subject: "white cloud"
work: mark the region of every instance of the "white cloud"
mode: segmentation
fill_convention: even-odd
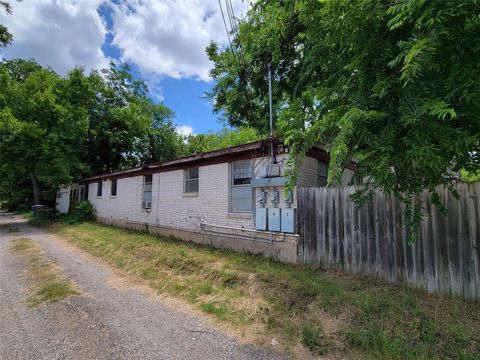
[[[108,60],[101,48],[107,31],[103,22],[97,11],[98,6],[102,3],[102,0],[85,0],[81,1],[71,0],[29,0],[20,2],[12,1],[13,15],[2,15],[2,22],[12,34],[14,39],[13,45],[1,50],[3,58],[33,58],[42,65],[51,67],[55,70],[63,74],[77,66],[84,66],[87,70],[102,68],[108,66]]]
[[[197,78],[205,81],[209,80],[209,71],[212,66],[205,53],[205,49],[211,40],[223,43],[227,43],[227,37],[217,0],[192,0],[184,1],[162,0],[151,1],[134,0],[118,4],[109,3],[113,10],[113,44],[122,51],[122,60],[137,64],[143,76],[154,75],[164,75],[176,78]],[[233,0],[233,7],[237,17],[247,9],[247,3]]]
[[[180,126],[176,126],[176,132],[181,135],[185,137],[187,137],[190,135],[194,134],[194,131],[192,127],[187,125],[182,125]]]
[[[12,1],[13,15],[9,16],[2,14],[2,22],[12,33],[14,37],[13,45],[0,50],[0,58],[34,58],[41,64],[64,74],[75,66],[82,66],[89,70],[107,67],[109,59],[102,50],[106,34],[111,31],[112,44],[120,50],[120,61],[135,63],[142,77],[155,89],[164,75],[176,78],[190,78],[209,81],[209,71],[212,66],[204,50],[211,40],[224,44],[227,44],[227,37],[217,0],[26,0],[20,2]],[[238,18],[246,11],[248,4],[246,0],[232,0],[235,14]],[[97,11],[101,5],[111,10],[112,26],[107,30],[107,23]],[[161,89],[154,96],[162,98]],[[225,10],[225,0],[221,0],[223,5]]]

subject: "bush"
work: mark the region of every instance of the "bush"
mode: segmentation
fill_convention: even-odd
[[[25,204],[20,204],[20,205],[12,207],[9,207],[7,204],[6,208],[9,210],[14,210],[19,213],[27,213],[32,211],[31,209],[31,205]]]
[[[59,212],[51,213],[44,213],[40,212],[32,221],[36,224],[42,224],[46,222],[60,222],[68,224],[75,224],[95,220],[95,210],[92,204],[88,201],[83,201],[77,204],[73,212],[69,213],[57,213]]]
[[[74,210],[73,216],[77,221],[78,222],[82,222],[91,221],[95,219],[95,210],[93,206],[90,201],[86,200],[81,202],[75,207],[75,212]]]

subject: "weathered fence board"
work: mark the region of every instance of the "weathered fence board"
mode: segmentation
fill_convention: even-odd
[[[298,251],[300,261],[307,264],[316,264],[349,272],[370,275],[398,284],[420,287],[432,293],[442,293],[462,296],[468,299],[480,299],[480,183],[459,183],[457,187],[459,198],[455,198],[448,190],[442,188],[437,190],[440,198],[449,210],[446,216],[432,202],[430,193],[424,193],[421,199],[424,215],[418,231],[416,244],[410,245],[406,242],[409,235],[406,223],[405,205],[392,195],[378,191],[373,199],[368,201],[363,207],[357,207],[349,196],[358,189],[354,187],[330,188],[298,188],[298,223],[301,236]]]

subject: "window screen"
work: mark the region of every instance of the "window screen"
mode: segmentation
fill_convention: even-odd
[[[99,181],[97,184],[97,196],[100,196],[98,197],[102,196],[102,181]]]
[[[253,199],[251,183],[252,175],[252,167],[251,163],[248,159],[247,161],[242,161],[231,163],[231,175],[230,200],[230,207],[232,212],[248,212],[252,211],[253,205]]]
[[[117,179],[115,179],[111,181],[111,196],[116,196],[117,194]]]
[[[198,192],[199,188],[199,168],[193,168],[185,170],[185,179],[184,192],[187,193],[194,193]]]
[[[144,178],[143,194],[142,203],[142,207],[147,209],[151,208],[152,196],[152,175],[145,175]]]
[[[328,165],[327,163],[319,160],[317,161],[318,165],[318,186],[320,186],[322,187],[327,185]]]

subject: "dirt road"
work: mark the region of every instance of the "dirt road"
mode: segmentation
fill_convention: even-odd
[[[184,311],[174,309],[162,299],[153,300],[150,292],[134,287],[120,287],[114,283],[122,280],[110,268],[77,249],[67,245],[60,239],[26,223],[20,216],[0,212],[0,359],[233,359],[277,359],[286,357],[270,350],[243,344],[218,330],[208,322]],[[59,265],[63,270],[63,275],[74,282],[82,294],[54,303],[42,305],[29,310],[24,300],[28,297],[25,275],[25,264],[9,251],[12,239],[29,237],[43,249],[45,257]]]

